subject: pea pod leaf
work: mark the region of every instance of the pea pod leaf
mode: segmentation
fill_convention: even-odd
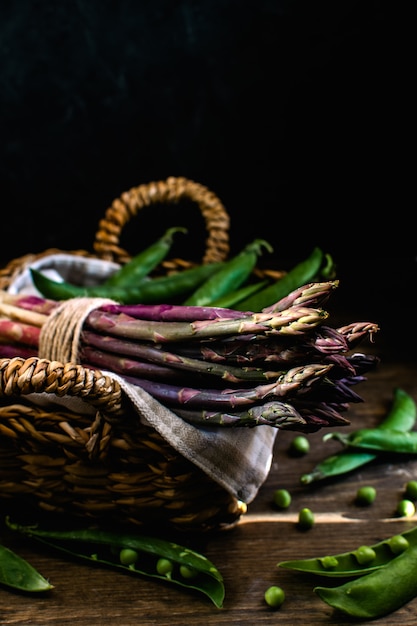
[[[0,545],[0,583],[6,586],[20,591],[31,592],[42,592],[54,588],[30,563],[5,546]]]
[[[25,526],[13,523],[7,518],[6,523],[9,528],[75,557],[130,573],[163,580],[190,589],[197,590],[209,597],[216,607],[222,608],[225,594],[225,590],[222,575],[212,562],[203,555],[191,549],[171,541],[140,534],[118,533],[105,530],[88,528],[69,530],[43,530],[36,526]],[[127,548],[138,552],[138,559],[134,564],[126,565],[120,562],[118,556],[121,550]],[[156,564],[159,558],[166,558],[174,564],[173,570],[168,574],[159,574],[156,568]],[[195,574],[192,578],[185,577],[180,573],[183,566]]]

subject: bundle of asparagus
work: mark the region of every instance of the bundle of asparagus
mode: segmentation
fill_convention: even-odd
[[[350,403],[363,401],[352,387],[366,379],[365,374],[379,362],[376,356],[351,352],[366,337],[372,339],[379,327],[372,322],[356,322],[335,329],[328,324],[329,313],[322,307],[339,283],[335,281],[307,283],[279,301],[257,313],[215,307],[164,305],[124,305],[109,303],[100,304],[86,315],[79,334],[77,359],[85,366],[110,371],[122,376],[131,384],[140,386],[162,404],[187,422],[200,425],[247,426],[269,425],[277,428],[313,432],[323,427],[347,425],[349,421],[343,414],[348,410]],[[43,356],[39,351],[43,330],[52,315],[65,304],[37,296],[18,295],[2,292],[0,298],[0,358]]]

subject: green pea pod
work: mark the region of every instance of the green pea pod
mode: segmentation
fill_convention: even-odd
[[[270,282],[267,280],[262,280],[255,283],[246,284],[238,289],[232,291],[213,301],[210,306],[213,307],[232,308],[242,300],[246,298],[255,293],[266,286]]]
[[[256,265],[259,256],[265,247],[270,253],[273,250],[269,243],[261,239],[256,239],[245,247],[242,251],[229,260],[225,262],[221,268],[198,287],[185,301],[183,305],[209,306],[221,297],[242,286],[249,277]]]
[[[218,569],[203,555],[171,541],[145,535],[114,532],[97,529],[77,529],[66,531],[43,530],[37,527],[19,525],[6,518],[6,523],[9,528],[30,537],[59,550],[95,564],[100,564],[133,574],[160,579],[177,585],[202,592],[220,609],[223,605],[225,590],[222,576]],[[161,558],[171,567],[163,569],[159,567]],[[130,558],[126,559],[126,552]]]
[[[408,393],[402,389],[398,387],[394,389],[393,401],[389,412],[378,428],[381,429],[393,430],[405,432],[410,431],[414,428],[417,417],[417,405],[413,398]]]
[[[363,576],[381,568],[384,568],[402,553],[408,550],[417,548],[417,526],[399,535],[395,535],[389,538],[369,546],[374,557],[369,561],[361,562],[357,550],[337,554],[329,556],[328,555],[314,558],[283,561],[278,563],[278,567],[326,577],[356,577]]]
[[[347,434],[343,433],[328,433],[324,436],[323,440],[335,439],[349,447],[375,451],[399,454],[417,454],[417,431],[404,432],[388,429],[381,430],[377,428],[363,428]]]
[[[310,484],[310,483],[348,473],[374,460],[378,457],[378,453],[360,450],[354,450],[347,448],[337,454],[331,455],[315,466],[312,471],[306,474],[302,475],[300,481],[304,484]],[[394,388],[393,399],[390,410],[384,419],[376,428],[386,430],[392,429],[397,431],[406,432],[411,431],[416,423],[417,415],[417,406],[413,398],[401,388]]]
[[[54,588],[36,569],[25,560],[9,549],[0,544],[0,582],[1,584],[16,590],[28,592],[43,592]]]
[[[326,281],[335,279],[336,275],[336,266],[333,258],[329,253],[325,253],[324,255],[322,264],[317,274],[314,278],[314,281],[321,281],[325,280]]]
[[[327,604],[343,613],[356,618],[369,619],[376,619],[387,615],[400,608],[417,596],[417,545],[412,545],[386,565],[366,575],[347,582],[343,585],[332,588],[318,586],[314,588],[314,592]]]
[[[117,286],[122,287],[136,284],[149,275],[166,257],[172,246],[174,234],[178,232],[186,233],[187,229],[180,227],[174,227],[166,230],[163,236],[147,248],[136,255],[127,263],[114,273],[110,278],[105,281],[104,285],[109,286]]]
[[[211,275],[222,267],[224,261],[204,264],[181,271],[171,275],[145,280],[134,286],[123,287],[102,285],[87,287],[74,285],[67,282],[54,281],[37,270],[31,268],[32,281],[37,289],[44,297],[54,300],[65,300],[78,297],[96,297],[112,299],[121,304],[133,304],[166,303],[171,302],[175,299],[189,294]]]
[[[405,532],[388,538],[371,546],[361,546],[350,552],[304,560],[283,561],[277,566],[326,577],[347,577],[353,579],[342,585],[330,588],[317,585],[314,590],[320,598],[332,607],[348,615],[365,619],[373,619],[384,616],[398,609],[417,596],[417,526]],[[365,561],[362,555],[367,555]]]
[[[309,473],[301,475],[300,482],[306,485],[321,480],[332,478],[340,475],[349,473],[361,466],[372,461],[378,457],[373,452],[342,450],[340,453],[328,456],[319,463]]]
[[[252,296],[239,302],[236,307],[239,311],[250,311],[259,312],[264,308],[272,305],[276,302],[285,297],[294,290],[312,281],[317,275],[322,265],[324,256],[321,248],[315,247],[309,257],[297,265],[281,278]]]

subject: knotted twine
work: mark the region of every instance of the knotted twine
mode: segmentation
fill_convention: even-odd
[[[141,422],[151,426],[178,452],[201,469],[236,498],[249,504],[255,497],[270,471],[273,456],[273,446],[278,430],[273,427],[262,425],[255,428],[193,425],[183,420],[140,387],[129,383],[113,372],[101,370],[105,374],[118,381],[123,391],[129,399]],[[38,353],[39,357],[54,361],[79,363],[80,344],[83,327],[88,316],[93,310],[113,301],[108,299],[82,297],[70,299],[59,304],[41,328]],[[68,397],[57,399],[69,408],[79,407],[79,398]],[[19,286],[27,292],[28,285],[21,275]],[[77,257],[76,264],[89,261]],[[52,255],[44,262],[53,265]],[[38,270],[42,269],[41,262],[37,261],[36,265]],[[21,291],[15,286],[11,288],[15,293]],[[68,266],[68,257],[64,261]],[[57,261],[55,268],[60,268]],[[103,268],[97,267],[102,272]]]
[[[93,310],[105,304],[116,304],[113,300],[102,298],[98,298],[78,297],[67,300],[62,303],[54,310],[50,313],[46,322],[42,327],[40,332],[38,353],[40,358],[44,358],[53,361],[79,363],[79,346],[81,334],[85,320]]]

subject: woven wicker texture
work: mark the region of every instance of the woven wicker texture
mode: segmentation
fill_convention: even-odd
[[[138,422],[137,418],[123,403],[118,382],[100,373],[72,364],[64,364],[33,358],[24,360],[17,358],[0,360],[0,493],[2,498],[14,500],[24,498],[25,502],[54,513],[143,525],[171,525],[179,528],[208,529],[228,526],[236,522],[244,510],[242,505],[203,472],[180,455],[154,430]],[[91,415],[66,409],[56,402],[54,395],[78,397],[96,410]],[[42,406],[35,404],[32,394],[50,394],[49,402]]]

